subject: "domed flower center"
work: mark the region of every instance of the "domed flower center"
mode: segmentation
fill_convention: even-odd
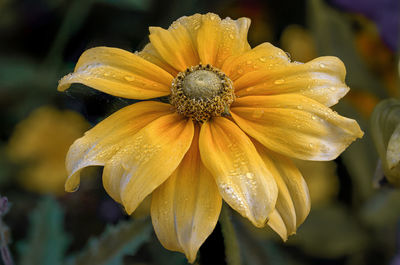
[[[170,103],[176,108],[177,112],[196,121],[204,122],[215,116],[224,116],[229,115],[229,107],[235,98],[232,82],[223,72],[209,65],[204,66],[200,64],[200,65],[190,67],[176,76],[172,83],[171,90]]]

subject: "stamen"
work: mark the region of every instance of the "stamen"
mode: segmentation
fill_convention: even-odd
[[[172,83],[171,90],[170,103],[175,107],[177,112],[183,115],[199,122],[204,122],[215,116],[224,116],[229,115],[229,107],[235,98],[232,82],[223,72],[209,65],[204,66],[200,64],[200,65],[190,67],[176,76]]]

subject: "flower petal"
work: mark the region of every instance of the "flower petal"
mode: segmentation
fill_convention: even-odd
[[[195,43],[194,43],[190,32],[185,26],[178,22],[174,22],[169,28],[168,30],[163,29],[159,27],[150,27],[150,34],[149,36],[151,43],[164,60],[170,65],[180,72],[184,71],[190,66],[197,65],[199,62],[199,58],[196,49]]]
[[[271,213],[267,224],[285,241],[287,240],[288,236],[287,229],[285,224],[281,216],[277,210],[278,209],[274,209]]]
[[[72,83],[80,83],[109,94],[120,97],[135,99],[148,99],[167,95],[171,92],[169,88],[173,79],[172,75],[156,65],[132,53],[117,48],[101,47],[97,47],[85,51],[80,57],[73,73],[65,76],[59,81],[58,90],[63,91],[69,88]]]
[[[264,226],[270,213],[274,208],[278,193],[277,186],[273,177],[266,167],[249,138],[232,122],[225,118],[217,117],[202,125],[199,142],[201,158],[206,167],[210,170],[216,181],[221,194],[224,199],[230,206],[252,222],[255,226],[260,227]]]
[[[210,64],[220,69],[226,59],[230,56],[240,54],[250,49],[250,47],[247,41],[247,34],[250,24],[250,19],[246,18],[240,18],[237,20],[233,20],[229,18],[221,20],[218,15],[210,13],[202,16],[202,22],[197,35],[197,45],[200,61],[204,64]]]
[[[65,189],[70,192],[76,190],[79,185],[80,179],[80,170],[88,166],[103,165],[130,139],[141,129],[154,120],[168,113],[172,113],[170,105],[158,102],[150,101],[145,101],[128,106],[116,112],[98,124],[93,128],[85,133],[85,135],[74,142],[68,152],[66,159],[66,167],[69,176],[65,185]],[[120,195],[109,194],[115,199]]]
[[[214,229],[219,217],[222,203],[222,199],[220,195],[214,179],[201,162],[198,146],[198,133],[196,133],[193,139],[192,144],[181,163],[171,176],[158,188],[153,192],[152,199],[151,213],[153,225],[158,238],[164,247],[170,250],[184,252],[190,263],[193,263],[199,248]]]
[[[362,137],[363,133],[355,120],[349,119],[339,115],[327,107],[309,98],[295,94],[281,94],[283,95],[265,96],[250,96],[237,99],[231,107],[231,113],[233,118],[244,131],[271,150],[284,155],[304,160],[318,160],[318,161],[335,159],[353,141],[357,138]]]
[[[346,72],[345,66],[342,61],[336,57],[319,57],[305,64],[295,63],[271,70],[257,71],[246,74],[242,76],[234,82],[235,92],[238,97],[257,95],[272,95],[288,93],[297,93],[313,99],[329,107],[337,103],[339,99],[343,97],[349,90],[348,86],[344,83]]]
[[[127,139],[124,145],[105,165],[103,173],[103,182],[107,191],[112,189],[112,193],[120,193],[120,200],[128,214],[132,213],[144,198],[148,195],[168,178],[177,167],[190,146],[193,137],[194,127],[192,120],[175,113],[160,117],[155,120],[142,129],[131,138]]]
[[[150,42],[143,49],[143,50],[137,53],[137,55],[154,64],[158,66],[166,71],[175,77],[178,73],[178,71],[167,63],[161,56]]]
[[[256,148],[268,169],[273,175],[278,186],[279,192],[276,207],[277,212],[281,217],[285,225],[287,236],[295,233],[298,226],[303,223],[305,219],[308,215],[310,210],[310,197],[307,185],[301,173],[292,161],[285,157],[268,150],[259,143],[255,143]]]
[[[234,81],[234,85],[235,89],[240,88],[247,85],[250,80],[246,83],[246,79],[239,78],[242,76],[250,72],[262,70],[266,71],[270,71],[279,67],[285,66],[290,64],[290,60],[284,51],[274,46],[269,43],[263,43],[252,49],[244,53],[237,56],[232,56],[227,59],[224,63],[221,69],[227,75]]]

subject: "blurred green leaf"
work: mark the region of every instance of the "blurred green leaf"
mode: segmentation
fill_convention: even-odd
[[[115,5],[121,8],[127,8],[136,10],[140,10],[144,11],[148,10],[151,6],[153,2],[154,1],[148,0],[99,0],[97,1]]]
[[[333,205],[329,207],[316,209],[312,210],[309,216],[306,220],[304,224],[300,226],[296,235],[289,238],[288,243],[293,244],[301,248],[308,253],[316,257],[333,258],[337,258],[354,253],[364,248],[367,241],[367,236],[358,224],[352,217],[353,215],[340,205]]]
[[[354,202],[360,203],[370,196],[373,192],[372,180],[373,180],[374,173],[378,158],[377,154],[375,150],[367,120],[363,118],[353,106],[342,100],[335,108],[339,113],[343,114],[347,117],[357,120],[357,121],[364,132],[362,139],[358,139],[349,146],[341,155],[342,160],[351,178],[353,190],[352,191]]]
[[[150,253],[152,257],[153,264],[162,265],[180,265],[187,264],[187,260],[184,254],[183,254],[179,252],[173,252],[166,249],[162,246],[156,237],[151,237],[150,242],[146,246]]]
[[[37,71],[38,64],[33,61],[26,58],[21,57],[9,56],[11,57],[4,56],[0,56],[0,92],[9,87],[11,91],[17,88],[20,90],[25,90],[27,85],[32,83],[35,78]]]
[[[387,94],[385,91],[385,87],[371,74],[360,57],[355,46],[351,23],[345,15],[328,6],[325,1],[319,0],[312,0],[307,2],[308,4],[308,12],[309,24],[316,41],[318,52],[322,55],[337,56],[345,63],[348,74],[347,82],[351,88],[370,92],[381,98],[386,98]]]
[[[360,212],[364,222],[369,225],[377,227],[387,227],[396,225],[398,221],[400,214],[400,191],[396,190],[391,190],[383,189],[367,201],[363,206]]]
[[[18,250],[20,258],[19,265],[30,265],[34,264],[47,265],[56,265],[61,264],[66,250],[70,241],[68,236],[63,229],[63,223],[64,215],[62,210],[56,200],[51,197],[44,197],[39,203],[38,207],[33,212],[30,218],[30,226],[28,238],[18,246]]]
[[[124,255],[134,255],[140,246],[149,239],[151,229],[151,225],[147,222],[135,220],[137,221],[130,221],[122,222],[114,226],[108,226],[101,236],[98,238],[94,238],[90,240],[86,248],[80,253],[68,260],[66,264],[71,265],[122,265]]]

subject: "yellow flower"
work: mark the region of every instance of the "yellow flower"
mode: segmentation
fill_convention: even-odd
[[[330,160],[336,158],[354,139],[363,135],[356,121],[340,116],[329,108],[348,92],[348,87],[344,84],[345,68],[342,62],[334,57],[322,57],[305,64],[291,63],[285,52],[266,42],[252,49],[246,39],[250,21],[246,18],[221,20],[216,14],[205,14],[179,18],[167,30],[150,26],[150,43],[140,52],[134,54],[120,49],[104,47],[91,48],[82,54],[73,72],[60,80],[58,89],[63,92],[73,83],[81,83],[112,95],[134,99],[147,99],[169,96],[169,104],[150,100],[133,104],[118,111],[97,125],[71,146],[66,162],[69,175],[66,185],[66,191],[74,191],[80,182],[79,172],[82,168],[92,165],[104,165],[103,184],[110,196],[123,205],[128,213],[132,213],[147,195],[152,194],[151,215],[156,234],[165,248],[185,253],[189,261],[193,262],[199,248],[215,227],[221,208],[222,199],[256,226],[261,227],[267,223],[284,238],[294,233],[309,213],[310,203],[306,182],[289,157],[307,160]]]
[[[10,159],[16,163],[25,164],[21,170],[19,180],[22,186],[28,190],[40,193],[45,193],[60,194],[64,193],[64,185],[67,174],[65,167],[65,159],[69,146],[89,128],[89,124],[78,113],[70,111],[61,111],[52,107],[46,106],[38,109],[31,113],[28,118],[20,122],[16,127],[11,137],[7,148]]]

